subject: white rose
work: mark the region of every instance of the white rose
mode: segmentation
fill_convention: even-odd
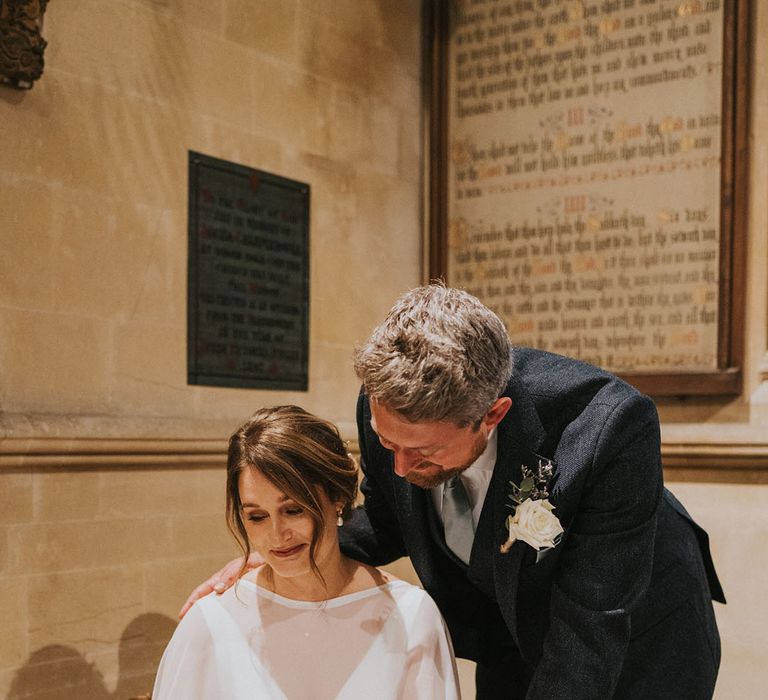
[[[555,546],[556,540],[563,531],[562,527],[557,517],[553,514],[554,506],[547,500],[535,500],[527,499],[517,506],[515,513],[507,518],[507,525],[509,533],[509,539],[501,547],[501,552],[506,553],[516,540],[522,540],[538,551],[542,549]]]

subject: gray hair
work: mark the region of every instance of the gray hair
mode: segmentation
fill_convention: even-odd
[[[503,391],[512,374],[511,346],[502,320],[475,297],[464,291],[437,284],[431,284],[413,289],[399,298],[382,324],[375,328],[367,342],[355,350],[354,367],[367,395],[410,421],[449,421],[461,426],[479,422]]]

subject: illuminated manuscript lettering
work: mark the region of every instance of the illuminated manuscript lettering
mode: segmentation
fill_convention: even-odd
[[[616,371],[701,370],[716,368],[719,281],[722,19],[721,0],[608,0],[579,2],[562,0],[464,1],[453,27],[450,49],[449,281],[476,294],[504,318],[514,342],[579,357]]]

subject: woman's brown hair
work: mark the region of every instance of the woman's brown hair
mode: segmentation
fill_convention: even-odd
[[[240,474],[246,469],[256,469],[285,494],[306,509],[314,525],[309,552],[310,566],[319,579],[323,581],[315,560],[317,545],[325,530],[325,524],[318,494],[321,488],[330,501],[342,504],[342,517],[346,518],[350,513],[357,494],[358,477],[356,465],[334,425],[296,406],[286,405],[259,410],[230,437],[227,466],[227,524],[244,554],[244,563],[251,551],[246,529],[243,520],[239,486]]]

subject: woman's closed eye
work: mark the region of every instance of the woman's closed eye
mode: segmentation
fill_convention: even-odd
[[[303,516],[306,512],[304,507],[297,505],[288,505],[283,508],[282,512],[285,516],[294,517]],[[263,521],[270,517],[268,513],[260,511],[252,511],[246,514],[246,519],[249,521],[258,523]]]

